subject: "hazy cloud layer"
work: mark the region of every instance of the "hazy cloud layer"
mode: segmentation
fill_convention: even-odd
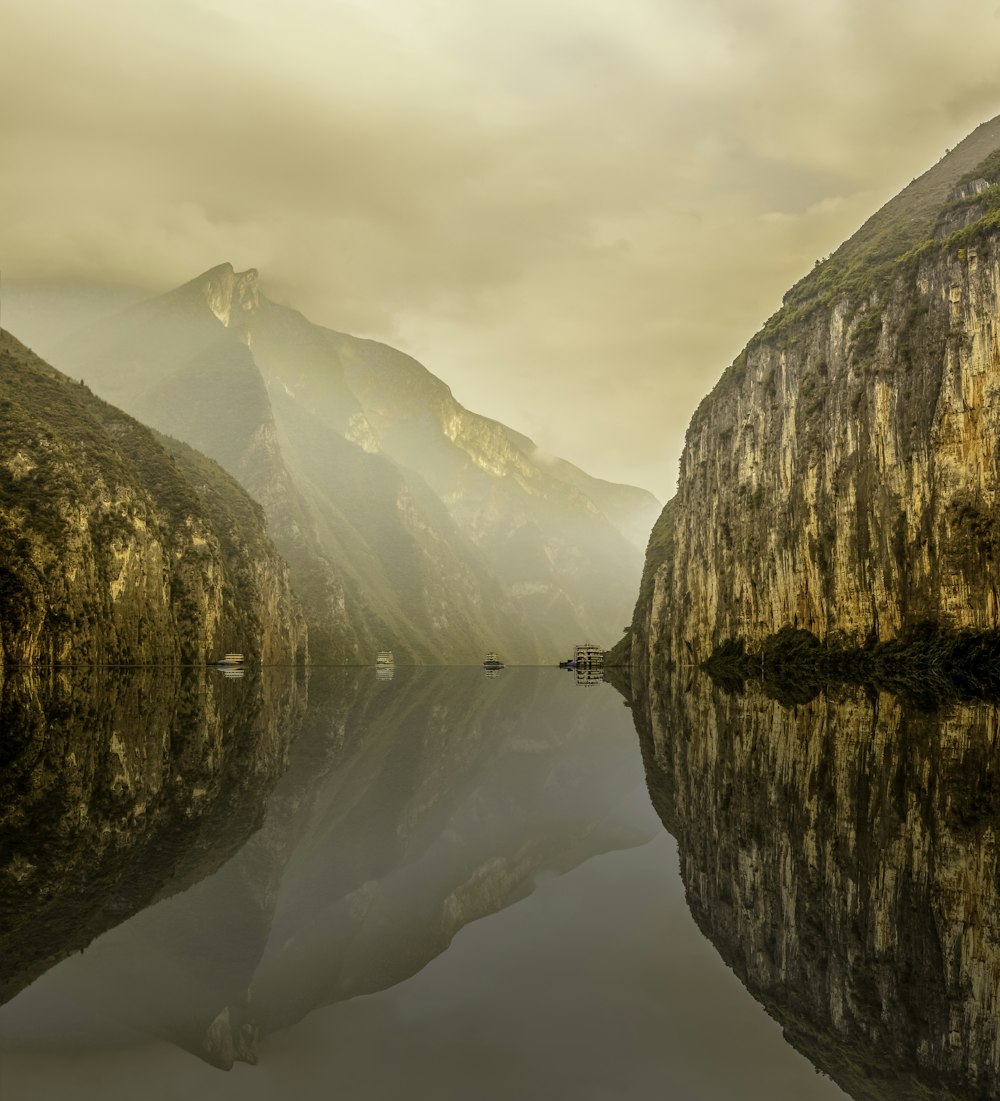
[[[510,0],[502,6],[474,0],[110,0],[98,6],[65,0],[0,0],[0,266],[8,279],[91,277],[166,289],[222,261],[261,268],[266,292],[330,326],[387,340],[416,354],[468,405],[534,435],[540,445],[601,474],[671,493],[686,422],[699,400],[792,283],[904,184],[1000,107],[1000,7],[982,0],[816,0]]]

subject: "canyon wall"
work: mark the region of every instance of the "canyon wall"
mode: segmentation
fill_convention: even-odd
[[[997,552],[1000,547],[1000,365],[998,349],[1000,278],[1000,120],[985,124],[920,179],[916,180],[786,295],[783,307],[748,344],[695,413],[687,434],[676,496],[651,545],[631,639],[633,663],[702,661],[728,639],[742,639],[752,648],[788,625],[809,630],[821,639],[847,648],[894,637],[919,624],[986,630],[1000,626]]]

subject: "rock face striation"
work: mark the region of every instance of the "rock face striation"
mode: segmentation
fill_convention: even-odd
[[[302,614],[288,586],[287,569],[267,537],[262,512],[223,470],[183,444],[160,437],[117,409],[94,397],[85,386],[56,372],[7,333],[0,334],[0,672],[9,665],[64,664],[204,663],[236,649],[256,661],[288,664],[306,656],[306,632]]]
[[[410,357],[388,346],[323,328],[260,294],[256,271],[236,272],[226,263],[168,294],[132,307],[48,349],[50,359],[141,420],[188,443],[221,463],[261,505],[309,617],[311,653],[319,661],[369,663],[378,649],[391,648],[402,662],[478,662],[487,648],[512,661],[554,660],[586,637],[600,643],[616,638],[632,604],[641,568],[641,545],[660,507],[646,491],[600,481],[568,463],[541,456],[532,440],[460,406],[446,385]]]
[[[731,696],[698,675],[657,680],[655,693],[637,695],[633,704],[652,800],[666,827],[676,838],[688,905],[698,925],[749,991],[783,1027],[786,1039],[858,1101],[900,1101],[996,1097],[1000,1088],[1000,818],[997,799],[999,768],[996,703],[963,703],[931,715],[894,696],[851,687],[828,690],[796,708],[786,707],[755,689]]]
[[[703,660],[725,641],[743,638],[752,648],[785,627],[800,627],[831,643],[849,648],[894,637],[917,625],[984,630],[1000,626],[1000,349],[1000,118],[984,124],[927,173],[912,183],[786,295],[783,305],[724,374],[692,419],[682,457],[678,493],[654,531],[630,641],[632,662]]]

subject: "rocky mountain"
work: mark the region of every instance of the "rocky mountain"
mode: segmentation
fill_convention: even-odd
[[[237,273],[226,263],[166,295],[133,306],[47,348],[55,363],[140,419],[218,460],[264,507],[275,543],[289,563],[295,588],[308,610],[312,654],[317,660],[369,662],[377,648],[393,648],[398,661],[480,661],[483,649],[496,649],[510,661],[554,660],[585,637],[600,642],[617,637],[633,601],[646,534],[659,508],[647,492],[594,479],[569,463],[543,457],[530,439],[460,406],[446,385],[411,358],[385,345],[325,329],[262,295],[256,271]]]
[[[289,588],[286,568],[268,539],[261,510],[222,469],[181,443],[159,436],[39,359],[7,332],[0,333],[0,669],[21,663],[121,664],[181,661],[202,664],[233,648],[265,663],[289,663],[306,657],[306,633],[300,610]]]
[[[798,627],[845,649],[895,637],[919,625],[986,630],[1000,626],[1000,350],[1000,118],[983,125],[870,219],[856,234],[787,293],[782,308],[746,346],[693,416],[683,453],[677,497],[656,526],[631,636],[632,662],[703,660],[727,640],[744,639],[753,649],[785,627]]]
[[[958,703],[932,714],[897,697],[852,686],[831,687],[798,707],[784,706],[755,688],[736,694],[723,693],[704,675],[656,677],[655,690],[633,700],[651,797],[666,827],[676,838],[688,905],[698,925],[750,992],[782,1026],[786,1039],[858,1101],[909,1101],[996,1097],[1000,1088],[1000,815],[995,701]]]

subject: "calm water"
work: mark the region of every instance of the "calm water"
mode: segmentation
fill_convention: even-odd
[[[819,1099],[852,1097],[991,1097],[997,1062],[996,870],[992,781],[998,722],[991,704],[953,708],[943,720],[911,713],[895,701],[846,692],[789,709],[757,693],[727,697],[705,680],[666,682],[629,709],[610,684],[581,685],[563,670],[398,669],[389,681],[368,670],[313,670],[307,678],[280,671],[229,681],[213,673],[86,675],[4,684],[5,761],[0,842],[0,1078],[6,1095],[28,1098],[479,1098]]]

